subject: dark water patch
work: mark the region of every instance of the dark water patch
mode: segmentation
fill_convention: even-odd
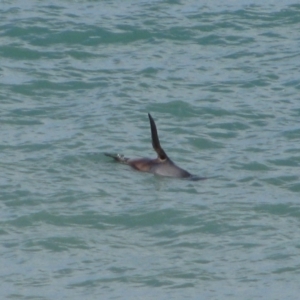
[[[235,164],[235,167],[233,168],[246,170],[251,171],[255,171],[253,172],[260,171],[268,171],[272,169],[267,165],[263,163],[260,163],[256,161],[252,161],[254,162],[243,163]]]
[[[269,184],[276,186],[287,188],[291,185],[295,185],[294,184],[298,185],[299,180],[299,176],[293,175],[281,175],[281,176],[266,178],[268,179],[262,179],[263,181],[268,183]]]
[[[296,128],[298,129],[294,129],[288,130],[283,132],[282,135],[288,140],[295,140],[295,139],[299,140],[300,138],[300,129]]]
[[[256,212],[260,213],[273,215],[278,216],[295,217],[293,218],[299,219],[300,217],[300,207],[294,204],[292,204],[286,203],[288,204],[265,204],[257,205],[254,209]],[[288,198],[287,201],[288,202]]]
[[[20,146],[19,149],[21,149],[23,151],[31,154],[33,152],[41,152],[45,150],[53,150],[57,147],[55,146],[54,146],[52,142],[46,142],[42,143],[25,143],[25,144]],[[35,161],[33,160],[31,158],[31,161]],[[33,169],[29,170],[32,171]]]
[[[16,119],[12,119],[11,117],[9,118],[3,119],[2,122],[4,124],[12,125],[25,126],[23,125],[28,126],[43,125],[43,122],[39,120],[32,120],[31,118],[26,120],[24,118],[20,119],[21,118]],[[5,146],[8,147],[10,146]]]
[[[219,142],[213,141],[211,139],[205,138],[189,138],[189,144],[194,146],[195,148],[200,149],[219,149],[224,147],[224,145],[223,144]]]
[[[138,75],[142,75],[148,77],[152,77],[159,73],[159,72],[163,70],[162,68],[146,67],[148,68],[146,68],[142,70],[137,73]]]
[[[88,26],[80,27],[77,25],[71,24],[73,28],[71,29],[65,29],[61,31],[57,31],[38,37],[37,37],[30,42],[36,46],[47,46],[57,44],[62,44],[94,46],[101,45],[117,44],[132,43],[139,41],[148,40],[154,37],[148,30],[144,30],[136,28],[132,28],[129,30],[128,28],[116,31],[99,27],[92,26]]]
[[[75,80],[69,81],[59,82],[55,82],[47,80],[34,80],[29,83],[20,85],[12,85],[11,87],[11,91],[15,93],[20,93],[20,94],[29,96],[36,95],[44,95],[45,92],[50,91],[55,91],[56,93],[61,92],[65,92],[69,90],[74,90],[74,88],[78,91],[83,91],[87,89],[98,87],[98,83],[87,82]]]
[[[283,86],[290,87],[295,87],[296,89],[300,89],[300,80],[296,79],[294,80],[290,80],[286,82],[284,82]]]
[[[29,60],[38,60],[42,58],[51,58],[53,59],[62,57],[63,56],[57,53],[45,52],[38,50],[31,49],[23,46],[17,45],[16,46],[10,45],[6,45],[4,46],[0,46],[0,52],[1,56],[12,59],[17,60],[23,61],[24,59]]]
[[[203,37],[199,38],[196,39],[196,42],[201,45],[206,46],[216,45],[221,46],[227,45],[227,43],[221,36],[214,34],[210,34]]]
[[[187,102],[179,100],[172,100],[174,101],[169,101],[166,103],[162,103],[158,106],[159,105],[155,105],[153,109],[149,109],[149,111],[153,112],[153,115],[156,121],[158,127],[159,129],[159,122],[160,122],[158,117],[155,118],[155,112],[168,112],[168,114],[176,116],[176,117],[181,119],[183,118],[187,118],[195,115],[195,108]],[[159,118],[162,119],[164,118]]]
[[[8,185],[7,184],[6,190],[2,190],[1,195],[0,193],[0,198],[7,207],[14,207],[16,208],[24,206],[25,207],[30,207],[35,206],[40,204],[40,198],[44,197],[42,193],[38,194],[34,193],[29,190],[20,188],[20,185],[12,183]]]
[[[35,251],[40,250],[39,251],[43,249],[48,251],[55,252],[69,251],[73,248],[78,249],[84,249],[82,250],[89,249],[89,248],[85,241],[77,237],[74,237],[67,236],[63,237],[50,237],[43,239],[31,239],[24,244],[23,247],[28,250],[32,251],[37,250]]]
[[[276,166],[285,166],[295,168],[295,167],[299,167],[300,163],[300,157],[298,156],[290,156],[284,159],[281,159],[269,160],[270,163]]]
[[[287,267],[283,268],[278,268],[277,270],[273,271],[273,274],[291,273],[297,275],[299,274],[299,268],[297,267]],[[290,257],[284,257],[286,258],[282,258],[284,259],[288,259]]]
[[[145,227],[157,225],[162,224],[169,224],[179,217],[180,212],[175,210],[167,209],[163,209],[165,210],[160,210],[151,212],[143,213],[131,214],[130,216],[126,215],[120,215],[110,216],[104,217],[104,221],[112,225],[120,225],[131,228],[138,227]]]
[[[29,40],[37,35],[45,35],[50,33],[51,32],[47,26],[41,26],[29,25],[32,24],[37,23],[44,22],[44,19],[40,18],[35,18],[30,20],[30,23],[27,22],[23,20],[23,24],[21,26],[20,23],[22,22],[19,22],[2,27],[4,30],[5,35],[16,38],[17,37],[24,40]],[[35,34],[32,33],[34,32]]]
[[[208,116],[211,121],[208,125],[214,124],[216,122],[220,122],[221,119],[225,117],[230,117],[235,116],[235,112],[236,111],[232,110],[232,107],[228,107],[228,109],[223,108],[220,104],[219,106],[218,103],[213,104],[215,105],[207,106],[202,107],[204,117]]]
[[[300,191],[300,180],[299,178],[298,182],[289,184],[288,187],[289,190],[293,192],[299,193]]]
[[[224,130],[228,130],[230,132],[236,132],[243,131],[249,129],[249,126],[246,124],[241,122],[235,121],[230,121],[232,122],[220,123],[214,123],[207,126],[210,128],[219,128]]]
[[[91,211],[82,213],[77,212],[78,208],[76,207],[73,214],[65,212],[55,212],[41,211],[29,213],[25,216],[21,216],[11,219],[8,223],[18,228],[22,228],[36,226],[36,225],[41,226],[42,224],[46,224],[54,226],[58,228],[61,227],[71,227],[78,226],[82,228],[95,228],[100,230],[104,230],[110,227],[109,223],[104,222],[107,220],[106,216],[102,216]]]
[[[220,132],[222,131],[218,132],[217,131],[213,132],[209,132],[211,133],[209,134],[213,139],[217,140],[222,139],[227,139],[225,140],[236,138],[238,134],[239,133],[229,132]],[[223,128],[218,126],[220,125],[215,124],[217,125],[213,125],[212,129],[213,127],[217,128],[220,128],[221,131],[222,129]]]

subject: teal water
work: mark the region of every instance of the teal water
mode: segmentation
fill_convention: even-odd
[[[185,1],[53,1],[49,5],[42,1],[1,1],[0,12],[0,164],[0,299],[294,299],[299,299],[300,259],[300,180],[299,175],[300,151],[300,78],[300,5],[295,1],[225,1],[200,2],[195,0]],[[147,112],[152,113],[157,125],[162,145],[170,157],[180,166],[194,174],[210,178],[199,182],[157,177],[150,174],[137,172],[111,161],[103,152],[120,152],[130,157],[143,156],[156,157],[151,145]]]

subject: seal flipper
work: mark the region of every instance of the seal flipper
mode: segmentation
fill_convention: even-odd
[[[151,130],[152,140],[152,144],[154,149],[157,153],[159,158],[162,160],[168,159],[168,157],[167,155],[160,145],[159,138],[158,139],[157,129],[154,121],[150,113],[148,113],[149,120],[150,122]]]
[[[148,115],[150,123],[152,140],[152,145],[158,156],[156,159],[144,158],[131,159],[127,158],[119,154],[103,153],[107,156],[111,157],[116,161],[130,166],[135,169],[139,171],[152,173],[158,175],[172,177],[181,178],[185,178],[194,181],[203,180],[207,178],[199,177],[191,174],[185,170],[179,167],[170,159],[162,148],[159,141],[157,130],[155,123],[149,112]]]
[[[104,153],[104,155],[112,158],[117,161],[121,163],[128,164],[128,162],[129,158],[124,157],[124,155],[116,154]]]

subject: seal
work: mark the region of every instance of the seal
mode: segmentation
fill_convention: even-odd
[[[184,178],[192,180],[203,180],[207,178],[195,176],[191,174],[185,170],[177,166],[168,156],[161,146],[159,139],[155,122],[150,113],[148,113],[150,124],[152,140],[152,145],[158,156],[154,159],[146,158],[142,158],[132,159],[124,157],[124,155],[117,154],[103,153],[107,156],[111,157],[118,162],[131,166],[134,169],[139,171],[152,173],[158,175],[170,177],[180,178]]]

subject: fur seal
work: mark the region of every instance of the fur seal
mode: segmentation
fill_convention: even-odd
[[[107,156],[111,157],[118,162],[126,164],[139,171],[152,173],[158,175],[170,177],[180,178],[184,178],[192,180],[203,180],[207,178],[205,178],[196,176],[191,174],[185,170],[177,166],[168,156],[161,146],[159,140],[156,125],[150,113],[148,113],[150,123],[152,139],[152,145],[158,156],[156,159],[144,158],[130,159],[118,154],[103,153]]]

